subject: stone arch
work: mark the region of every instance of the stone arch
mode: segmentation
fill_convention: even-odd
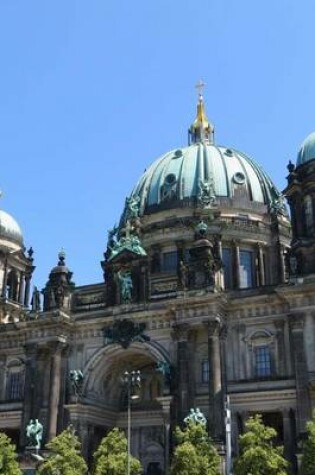
[[[143,453],[142,460],[144,472],[149,475],[154,473],[158,473],[159,469],[161,474],[164,473],[164,450],[161,444],[155,441],[149,440],[144,448]]]
[[[122,348],[119,344],[111,344],[104,347],[95,352],[90,358],[83,369],[83,373],[84,377],[82,391],[84,396],[98,400],[105,401],[109,404],[119,404],[122,387],[120,383],[120,378],[126,370],[141,369],[150,365],[152,369],[157,362],[160,361],[170,364],[170,359],[168,353],[161,345],[150,342],[132,342],[127,349]]]

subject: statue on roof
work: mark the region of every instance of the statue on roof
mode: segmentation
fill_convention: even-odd
[[[112,239],[111,246],[109,249],[110,251],[109,260],[111,260],[119,254],[124,251],[128,251],[140,256],[146,256],[147,254],[142,245],[139,236],[135,232],[135,228],[131,225],[130,220],[127,220],[125,227],[120,231],[125,234],[116,241]]]
[[[130,217],[131,219],[136,218],[139,216],[140,206],[140,197],[136,195],[137,196],[131,196],[129,199],[127,196],[126,201],[126,206],[127,216],[128,220]]]
[[[216,198],[214,186],[214,182],[212,177],[211,177],[207,180],[199,180],[199,187],[197,199],[202,206],[213,205],[216,203]]]
[[[271,212],[276,215],[287,216],[287,210],[286,208],[283,194],[279,193],[278,193],[273,197],[271,205]]]

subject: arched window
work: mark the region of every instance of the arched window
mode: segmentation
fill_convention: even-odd
[[[7,297],[11,300],[17,301],[18,299],[18,279],[15,271],[13,270],[11,270],[8,275],[7,282]]]
[[[223,248],[222,251],[223,270],[224,278],[224,288],[227,289],[231,289],[233,286],[233,276],[232,255],[232,249],[228,248]]]
[[[240,267],[239,271],[240,283],[240,288],[249,288],[254,286],[254,272],[253,263],[254,265],[253,258],[253,252],[248,250],[240,250]]]
[[[274,370],[275,346],[275,338],[273,334],[266,330],[256,330],[253,334],[246,339],[248,344],[249,350],[249,358],[251,361],[252,375],[250,376],[256,379],[267,379],[273,376]]]
[[[7,364],[6,392],[6,399],[9,401],[19,401],[23,399],[24,393],[24,364],[20,360],[16,359],[11,361]]]
[[[310,195],[306,195],[304,199],[304,214],[305,226],[306,234],[308,234],[312,232],[313,228],[313,210],[312,199]]]

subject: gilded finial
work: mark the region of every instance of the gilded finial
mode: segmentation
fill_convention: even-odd
[[[198,91],[199,98],[201,96],[202,96],[203,91],[206,85],[202,80],[199,80],[195,86],[195,87]]]
[[[214,127],[209,121],[206,115],[203,97],[202,93],[206,84],[201,80],[199,80],[195,87],[198,91],[197,115],[195,120],[191,126],[189,130],[190,143],[201,143],[199,142],[213,143]]]

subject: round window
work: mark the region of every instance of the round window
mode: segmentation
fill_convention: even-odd
[[[168,174],[165,178],[165,183],[168,183],[166,184],[171,185],[175,183],[176,182],[176,178],[175,174],[171,173],[172,174]]]
[[[233,181],[237,184],[241,184],[240,185],[245,183],[245,175],[241,172],[236,172],[233,177]]]
[[[182,156],[182,151],[179,149],[178,149],[174,152],[174,156],[173,159],[174,159],[178,158]]]

